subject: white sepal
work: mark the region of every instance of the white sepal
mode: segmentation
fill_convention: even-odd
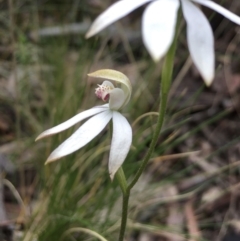
[[[200,9],[188,0],[182,0],[182,4],[183,14],[185,19],[187,23],[187,39],[190,53],[193,61],[199,71],[205,82],[208,86],[212,83],[214,76],[214,40],[212,30],[207,18],[205,16]]]
[[[105,110],[105,111],[96,115],[90,119],[86,122],[66,140],[57,148],[54,150],[48,158],[45,164],[52,162],[65,156],[74,152],[87,144],[103,130],[112,117],[112,112],[108,110]]]
[[[240,25],[240,17],[230,11],[226,9],[214,2],[209,0],[191,0],[193,1],[200,4],[210,8],[219,13],[230,20],[231,21],[239,25]]]
[[[36,139],[36,141],[38,140],[54,134],[58,133],[67,129],[71,127],[77,123],[87,118],[96,114],[104,111],[108,109],[108,104],[105,104],[107,105],[98,106],[82,112],[74,116],[68,120],[60,124],[45,131],[39,135]]]
[[[113,132],[111,146],[109,161],[109,171],[111,180],[113,180],[115,174],[119,168],[123,163],[129,151],[132,141],[132,130],[130,125],[124,116],[119,113],[120,112],[114,111],[113,112],[113,120],[112,118],[113,124]]]
[[[96,34],[109,25],[118,20],[142,5],[152,0],[120,0],[110,6],[108,9],[98,16],[91,26],[89,30],[86,35],[86,39]]]
[[[169,48],[172,42],[174,37],[175,29],[177,18],[177,14],[179,6],[179,0],[158,0],[150,3],[144,12],[142,20],[142,27],[143,41],[147,49],[154,61],[158,61],[165,55]]]

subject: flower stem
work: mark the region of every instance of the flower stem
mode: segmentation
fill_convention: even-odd
[[[122,215],[121,226],[118,241],[123,241],[127,222],[128,210],[128,204],[131,190],[137,182],[145,168],[152,154],[157,143],[158,138],[162,128],[166,111],[168,96],[169,90],[171,85],[172,75],[174,63],[174,59],[176,47],[179,21],[177,21],[177,25],[173,42],[171,46],[166,55],[163,66],[161,76],[161,83],[160,98],[159,113],[158,117],[157,124],[150,146],[142,162],[135,176],[131,182],[127,187],[125,192],[125,184],[123,188],[119,181],[119,183],[123,192]],[[121,173],[117,174],[118,177],[121,176]],[[119,172],[123,172],[122,168]]]
[[[127,187],[127,183],[124,172],[122,168],[123,167],[120,167],[117,172],[116,174],[117,180],[118,178],[119,185],[121,189],[123,194],[122,209],[122,213],[121,226],[119,234],[119,241],[123,241],[126,227],[127,222],[128,210],[128,204],[129,200],[130,192]]]
[[[151,142],[150,147],[147,152],[147,153],[142,162],[134,178],[130,184],[128,185],[126,189],[125,188],[125,183],[124,185],[119,181],[120,186],[123,192],[122,215],[121,226],[120,230],[119,239],[118,241],[123,241],[127,222],[128,209],[128,205],[130,193],[130,191],[136,183],[141,175],[147,164],[151,156],[156,144],[163,124],[167,105],[167,102],[168,94],[171,82],[173,66],[175,47],[176,43],[174,41],[165,58],[165,59],[162,72],[162,82],[160,96],[160,101],[159,112],[156,129],[155,129],[153,138]],[[121,180],[121,172],[123,172],[123,170],[122,169],[117,172],[117,178]]]
[[[124,240],[124,236],[127,222],[128,210],[128,204],[130,195],[130,191],[128,189],[126,193],[127,194],[123,194],[122,207],[122,213],[121,226],[119,234],[119,238],[118,241],[122,241]]]
[[[174,40],[165,58],[162,70],[161,77],[161,82],[160,99],[159,112],[156,129],[155,129],[153,137],[149,148],[137,172],[135,176],[131,182],[128,187],[129,192],[130,191],[136,183],[140,177],[148,162],[156,145],[161,129],[163,125],[166,109],[167,105],[168,93],[170,88],[172,76],[174,61],[175,50],[176,48],[177,33],[176,32]]]
[[[123,167],[120,167],[117,172],[116,175],[116,176],[118,180],[119,185],[122,191],[123,195],[126,195],[127,193],[127,183],[124,172],[122,168]]]

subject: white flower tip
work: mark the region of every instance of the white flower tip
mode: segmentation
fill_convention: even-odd
[[[214,65],[212,65],[213,67],[209,66],[211,65],[208,66],[201,65],[197,67],[199,68],[198,69],[203,80],[207,87],[209,87],[212,83],[214,79],[214,74],[215,76],[214,71]]]
[[[51,161],[47,160],[44,164],[45,165],[49,164]]]
[[[111,173],[110,174],[110,178],[112,182],[116,173],[116,171]]]
[[[34,140],[37,141],[46,137],[53,135],[55,133],[49,133],[49,131],[47,130],[43,132]]]
[[[160,48],[158,44],[157,46],[151,43],[152,42],[147,42],[147,40],[145,41],[145,45],[146,47],[148,52],[155,63],[158,63],[164,56],[167,52],[169,48],[169,46],[165,46]],[[170,43],[171,45],[171,42]]]
[[[94,34],[95,36],[95,32],[90,28],[90,29],[85,35],[86,40],[87,39],[93,36]]]
[[[59,159],[61,158],[57,157],[53,157],[51,154],[46,161],[44,165],[46,165]]]
[[[165,55],[171,45],[174,38],[175,30],[177,19],[179,5],[179,1],[173,0],[161,0],[157,1],[152,1],[147,7],[144,12],[142,20],[142,26],[143,42],[151,56],[154,61],[157,62]]]
[[[208,88],[210,85],[211,85],[214,79],[214,70],[210,71],[210,73],[208,72],[209,73],[204,73],[204,71],[201,71],[201,68],[199,71],[204,81],[204,82]]]
[[[160,56],[152,55],[151,53],[151,56],[154,62],[156,63],[160,61],[162,57],[162,55]]]
[[[44,133],[43,133],[39,135],[35,140],[35,142],[45,137]]]
[[[207,87],[210,87],[211,83],[212,85],[213,79],[213,78],[209,79],[204,79],[204,81]]]

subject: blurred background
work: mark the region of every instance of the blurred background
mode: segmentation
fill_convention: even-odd
[[[109,27],[96,36],[86,40],[84,36],[92,21],[115,1],[86,0],[0,0],[0,241],[60,241],[93,241],[98,240],[90,235],[82,232],[82,228],[90,229],[100,234],[110,241],[117,241],[121,215],[121,191],[116,181],[111,182],[107,166],[111,136],[107,128],[84,148],[54,163],[43,166],[51,151],[70,135],[79,125],[59,134],[35,143],[35,138],[43,131],[68,119],[77,113],[103,103],[95,97],[94,90],[101,81],[89,79],[86,74],[99,69],[110,68],[120,71],[128,76],[133,86],[133,94],[130,102],[123,112],[133,129],[133,144],[123,167],[129,181],[133,176],[150,143],[156,122],[159,101],[160,79],[162,62],[154,64],[143,45],[141,35],[141,18],[145,5]],[[126,241],[180,241],[184,240],[197,241],[235,241],[240,240],[240,98],[240,42],[239,27],[211,10],[202,7],[212,26],[215,35],[216,75],[212,86],[207,88],[192,63],[186,43],[185,22],[181,19],[181,29],[178,41],[172,85],[170,93],[166,120],[156,148],[144,174],[131,193]],[[238,0],[219,1],[217,2],[240,16],[240,4]]]

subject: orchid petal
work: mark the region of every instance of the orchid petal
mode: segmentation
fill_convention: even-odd
[[[118,20],[142,5],[153,0],[130,0],[132,1],[126,0],[121,0],[111,5],[108,9],[98,16],[91,26],[89,30],[86,35],[86,39],[96,34],[109,25]]]
[[[108,110],[105,111],[93,117],[86,122],[75,132],[57,148],[54,150],[48,158],[45,164],[52,162],[65,156],[74,152],[82,147],[88,143],[102,131],[105,127],[112,117],[112,112]]]
[[[175,27],[177,20],[177,14],[179,6],[179,0],[158,0],[148,5],[148,6],[144,12],[142,21],[142,25],[143,41],[147,49],[154,61],[158,61],[165,55],[169,48],[173,40],[175,31]]]
[[[132,131],[131,127],[125,117],[115,110],[113,113],[113,132],[111,146],[109,161],[109,168],[110,178],[113,180],[115,174],[119,168],[123,163],[129,151],[132,141]]]
[[[39,135],[36,139],[36,141],[38,140],[46,137],[63,131],[71,127],[77,123],[91,116],[104,111],[107,109],[108,109],[108,104],[92,108],[88,110],[82,112],[78,114],[66,121],[56,126],[45,131]]]
[[[193,1],[200,4],[210,8],[214,10],[230,20],[231,21],[239,25],[240,25],[240,17],[230,11],[226,9],[214,2],[209,0],[191,0]]]
[[[203,78],[205,82],[208,86],[212,83],[214,76],[214,43],[212,30],[210,25],[207,19],[200,9],[188,0],[182,0],[182,6],[184,17],[187,23],[187,37],[189,49],[193,61],[198,69]]]
[[[88,76],[93,77],[115,81],[121,84],[121,88],[124,92],[125,98],[124,104],[125,106],[128,102],[131,96],[132,88],[131,83],[126,75],[118,71],[110,69],[102,69],[89,74],[88,75]]]
[[[125,98],[124,97],[124,93],[122,89],[118,88],[114,88],[110,93],[109,106],[110,109],[113,110],[118,110],[123,106]]]

